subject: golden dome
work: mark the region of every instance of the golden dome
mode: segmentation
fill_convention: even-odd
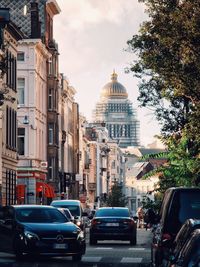
[[[116,74],[114,70],[113,73],[111,75],[111,82],[107,83],[102,89],[101,93],[101,97],[111,98],[127,98],[128,96],[126,89],[122,84],[117,81],[117,72]]]

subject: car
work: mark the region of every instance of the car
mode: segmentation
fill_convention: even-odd
[[[70,221],[74,223],[75,221],[75,220],[70,211],[68,210],[70,209],[64,208],[58,208],[58,210],[62,212],[69,220]]]
[[[152,219],[156,225],[154,228],[152,241],[151,248],[151,261],[152,265],[157,267],[162,266],[166,266],[170,253],[170,249],[172,246],[177,234],[184,223],[187,219],[192,218],[200,219],[200,188],[175,187],[167,189],[165,193],[163,198],[162,203],[159,214],[155,214]]]
[[[74,261],[80,261],[85,252],[86,246],[84,234],[80,228],[68,220],[67,217],[56,208],[50,206],[36,205],[15,205],[11,206],[0,207],[0,251],[9,253],[15,253],[17,258],[22,258],[26,254],[44,254],[72,256]]]
[[[189,219],[185,221],[185,222],[178,233],[173,243],[169,257],[169,260],[167,266],[170,266],[175,263],[178,259],[180,253],[183,247],[186,243],[190,237],[196,229],[200,229],[200,220],[194,219]]]
[[[85,221],[83,217],[87,217],[88,215],[88,214],[83,212],[81,204],[82,203],[78,200],[73,200],[69,199],[71,200],[53,200],[50,205],[55,207],[58,208],[65,208],[69,209],[70,212],[74,218],[75,222],[76,225],[79,226],[85,233],[86,226]]]
[[[129,240],[131,245],[136,245],[137,239],[137,227],[136,223],[132,217],[131,219],[130,213],[128,208],[124,207],[102,207],[97,210],[92,220],[91,221],[90,231],[90,235],[89,239],[90,245],[96,245],[98,240]]]
[[[176,262],[169,266],[174,267],[199,267],[200,265],[200,229],[197,229],[193,231],[191,235],[187,240],[183,247],[182,248],[176,261]]]

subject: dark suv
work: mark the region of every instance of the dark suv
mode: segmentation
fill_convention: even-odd
[[[152,265],[157,267],[160,266],[166,266],[167,262],[168,261],[164,260],[169,258],[169,251],[179,230],[186,220],[190,218],[200,219],[200,188],[190,188],[181,187],[177,188],[171,188],[167,189],[164,195],[160,211],[158,217],[158,223],[154,230],[152,245],[152,251],[151,255]]]

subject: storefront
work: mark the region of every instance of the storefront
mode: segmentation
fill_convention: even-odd
[[[17,183],[16,194],[17,204],[49,204],[55,197],[54,189],[52,185],[46,183],[46,173],[44,173],[37,171],[25,170],[21,170],[17,172]]]

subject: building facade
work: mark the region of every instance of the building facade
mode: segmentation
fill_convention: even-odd
[[[61,83],[59,97],[59,166],[60,188],[60,193],[63,193],[65,198],[74,199],[78,199],[79,197],[79,143],[79,110],[78,105],[75,101],[74,98],[76,91],[74,87],[70,85],[68,80],[61,74]]]
[[[94,122],[104,122],[108,131],[110,140],[115,140],[120,147],[124,148],[128,146],[139,146],[139,122],[136,117],[136,111],[137,110],[133,109],[131,101],[128,99],[128,95],[126,89],[122,84],[117,81],[117,75],[114,71],[111,77],[111,82],[108,83],[102,88],[100,101],[96,105],[96,107],[93,114],[93,118]]]
[[[46,131],[47,137],[46,147],[47,163],[48,167],[47,178],[47,183],[53,187],[55,192],[58,193],[59,191],[59,184],[58,153],[59,149],[58,132],[58,97],[59,83],[58,60],[58,46],[53,37],[53,22],[54,16],[60,13],[60,9],[56,1],[57,0],[44,0],[38,1],[20,0],[16,1],[8,0],[0,0],[0,5],[5,7],[10,8],[10,13],[12,19],[16,24],[23,32],[26,38],[30,39],[41,39],[50,55],[50,57],[47,63],[47,92],[46,96],[47,102],[47,121],[46,125],[47,129]]]
[[[0,41],[0,205],[10,205],[16,203],[16,187],[17,165],[17,141],[16,137],[17,129],[17,51],[18,41],[23,38],[23,34],[10,20],[9,9],[1,9],[0,36],[1,36]]]
[[[18,152],[19,156],[18,169],[18,193],[17,197],[18,203],[25,203],[32,204],[41,202],[38,195],[40,189],[43,193],[43,203],[48,202],[47,199],[52,199],[54,196],[53,189],[46,183],[47,169],[47,153],[46,149],[47,137],[47,65],[46,63],[50,57],[50,54],[45,46],[40,39],[23,39],[20,43],[18,49],[18,63],[17,78],[18,100],[18,109],[17,113],[18,129]]]

